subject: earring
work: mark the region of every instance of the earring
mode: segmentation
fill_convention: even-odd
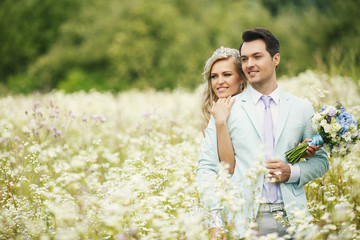
[[[244,90],[244,83],[241,83],[241,90]]]

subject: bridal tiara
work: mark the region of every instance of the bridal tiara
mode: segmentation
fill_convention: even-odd
[[[215,50],[212,56],[213,57],[217,55],[228,55],[226,56],[230,55],[236,58],[240,59],[240,54],[238,50],[236,49],[226,47],[222,46],[221,47]]]

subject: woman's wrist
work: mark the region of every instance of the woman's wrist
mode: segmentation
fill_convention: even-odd
[[[227,125],[227,121],[225,120],[215,120],[215,123],[216,127],[226,127]]]

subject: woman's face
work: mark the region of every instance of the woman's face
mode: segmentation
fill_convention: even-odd
[[[229,96],[235,95],[241,92],[241,84],[243,81],[236,70],[233,60],[229,58],[230,59],[223,59],[216,62],[213,65],[210,72],[210,76],[212,88],[218,98],[225,98]]]

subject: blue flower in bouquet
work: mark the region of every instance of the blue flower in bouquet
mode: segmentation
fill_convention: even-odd
[[[327,106],[320,109],[319,113],[315,113],[311,120],[314,128],[319,132],[313,137],[309,143],[304,143],[290,150],[285,153],[287,160],[292,164],[293,164],[299,161],[306,151],[308,145],[326,145],[330,150],[330,155],[338,154],[342,155],[348,153],[351,146],[359,140],[359,128],[358,123],[350,113],[346,111],[346,107],[338,102],[335,106]]]
[[[354,119],[350,113],[344,111],[339,115],[336,117],[336,121],[341,125],[341,129],[340,136],[341,136],[350,130],[351,126],[357,126],[357,121]]]

